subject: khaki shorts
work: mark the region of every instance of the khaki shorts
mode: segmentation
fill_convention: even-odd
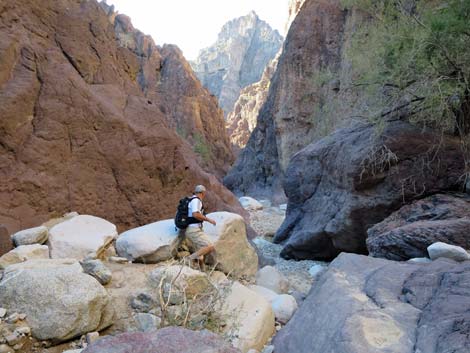
[[[208,246],[212,245],[211,241],[201,228],[197,227],[189,227],[185,230],[185,234],[186,240],[190,249],[194,252],[196,252],[201,249]]]

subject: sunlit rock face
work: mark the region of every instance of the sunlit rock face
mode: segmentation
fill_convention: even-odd
[[[201,51],[196,61],[192,63],[192,67],[203,84],[211,93],[218,97],[220,105],[226,114],[231,111],[240,94],[241,89],[260,80],[267,65],[277,54],[283,42],[282,36],[257,16],[254,11],[246,16],[235,19],[224,25],[215,44]]]

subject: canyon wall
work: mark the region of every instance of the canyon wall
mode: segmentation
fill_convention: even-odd
[[[95,1],[48,0],[44,1],[8,0],[0,2],[0,176],[0,223],[4,223],[10,232],[41,223],[51,217],[70,211],[101,216],[115,223],[122,229],[173,216],[178,199],[190,192],[195,184],[204,183],[209,189],[209,208],[213,210],[225,209],[244,213],[234,196],[220,184],[214,176],[205,172],[198,164],[198,159],[192,146],[178,135],[172,126],[176,125],[160,103],[166,97],[157,97],[157,91],[150,93],[159,84],[166,59],[176,55],[170,47],[157,52],[149,37],[139,36],[137,41],[128,28],[125,36],[116,35],[107,12]],[[116,18],[120,26],[130,26],[129,22]],[[168,92],[170,98],[178,92]],[[148,55],[138,56],[140,50]]]

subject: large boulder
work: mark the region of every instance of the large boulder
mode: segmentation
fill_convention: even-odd
[[[7,253],[0,257],[0,269],[4,269],[9,266],[14,264],[23,262],[28,260],[37,259],[49,259],[49,248],[44,245],[34,244],[32,245],[23,245],[16,248]]]
[[[113,307],[107,292],[94,278],[83,273],[79,263],[66,264],[64,260],[39,260],[44,266],[36,263],[28,268],[28,262],[16,265],[15,269],[8,267],[0,284],[0,307],[8,308],[13,312],[20,312],[26,314],[28,326],[32,328],[32,335],[39,340],[51,340],[55,342],[65,341],[89,332],[100,330],[112,324],[114,312]]]
[[[88,215],[80,215],[55,225],[50,229],[48,243],[50,247],[51,258],[69,258],[82,259],[91,253],[98,253],[117,236],[117,230],[115,225],[101,218]]]
[[[46,242],[48,238],[48,228],[44,226],[37,227],[23,230],[12,235],[12,239],[16,246],[25,245],[38,244],[42,244]]]
[[[312,289],[301,308],[274,339],[275,350],[284,353],[387,353],[394,352],[407,353],[424,352],[428,353],[465,352],[470,344],[470,340],[467,334],[469,318],[470,292],[467,284],[470,277],[470,263],[458,264],[448,260],[438,260],[426,265],[397,262],[352,254],[341,254],[330,266],[328,270]]]
[[[459,139],[420,128],[403,121],[386,122],[382,131],[373,125],[357,123],[350,127],[338,130],[333,134],[308,146],[293,156],[289,165],[284,186],[289,202],[285,221],[273,239],[285,245],[281,255],[286,258],[307,259],[330,259],[342,252],[367,253],[366,242],[368,228],[380,222],[407,202],[446,190],[453,190],[461,186],[465,162]]]
[[[230,339],[233,345],[245,353],[252,349],[261,350],[271,337],[275,330],[274,326],[275,318],[270,302],[260,295],[244,286],[238,282],[233,282],[227,289],[223,298],[221,304],[218,314],[225,323],[224,328],[224,332]]]
[[[178,245],[178,232],[172,219],[153,223],[133,229],[127,231],[119,235],[116,241],[116,250],[119,255],[133,261],[148,263],[155,263],[167,260],[174,256]]]
[[[436,242],[442,242],[470,249],[470,239],[467,234],[470,226],[470,196],[463,194],[452,193],[454,194],[437,194],[414,202],[401,208],[382,221],[368,230],[367,245],[370,255],[395,260],[406,260],[417,257],[427,257],[427,247]]]
[[[208,331],[193,331],[179,327],[167,327],[157,331],[141,333],[125,333],[117,335],[113,337],[105,337],[95,342],[86,348],[82,353],[126,353],[130,352],[137,353],[240,353],[240,351],[229,344],[215,334]]]
[[[204,231],[209,237],[215,247],[216,255],[216,260],[218,264],[218,269],[227,274],[229,274],[236,278],[244,277],[247,278],[253,278],[257,272],[258,266],[258,256],[252,245],[248,242],[245,223],[243,218],[237,214],[226,212],[210,213],[207,217],[215,220],[217,224],[216,226],[206,223],[204,225]]]

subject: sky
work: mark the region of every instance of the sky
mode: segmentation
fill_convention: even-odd
[[[288,15],[288,0],[107,0],[108,5],[114,5],[116,11],[131,17],[134,27],[145,33],[152,36],[157,45],[167,44],[176,44],[183,52],[186,59],[193,60],[197,57],[199,50],[212,45],[217,39],[218,34],[225,23],[235,18],[246,15],[253,10],[257,13],[260,18],[270,24],[272,28],[276,29],[285,37],[284,28]]]

